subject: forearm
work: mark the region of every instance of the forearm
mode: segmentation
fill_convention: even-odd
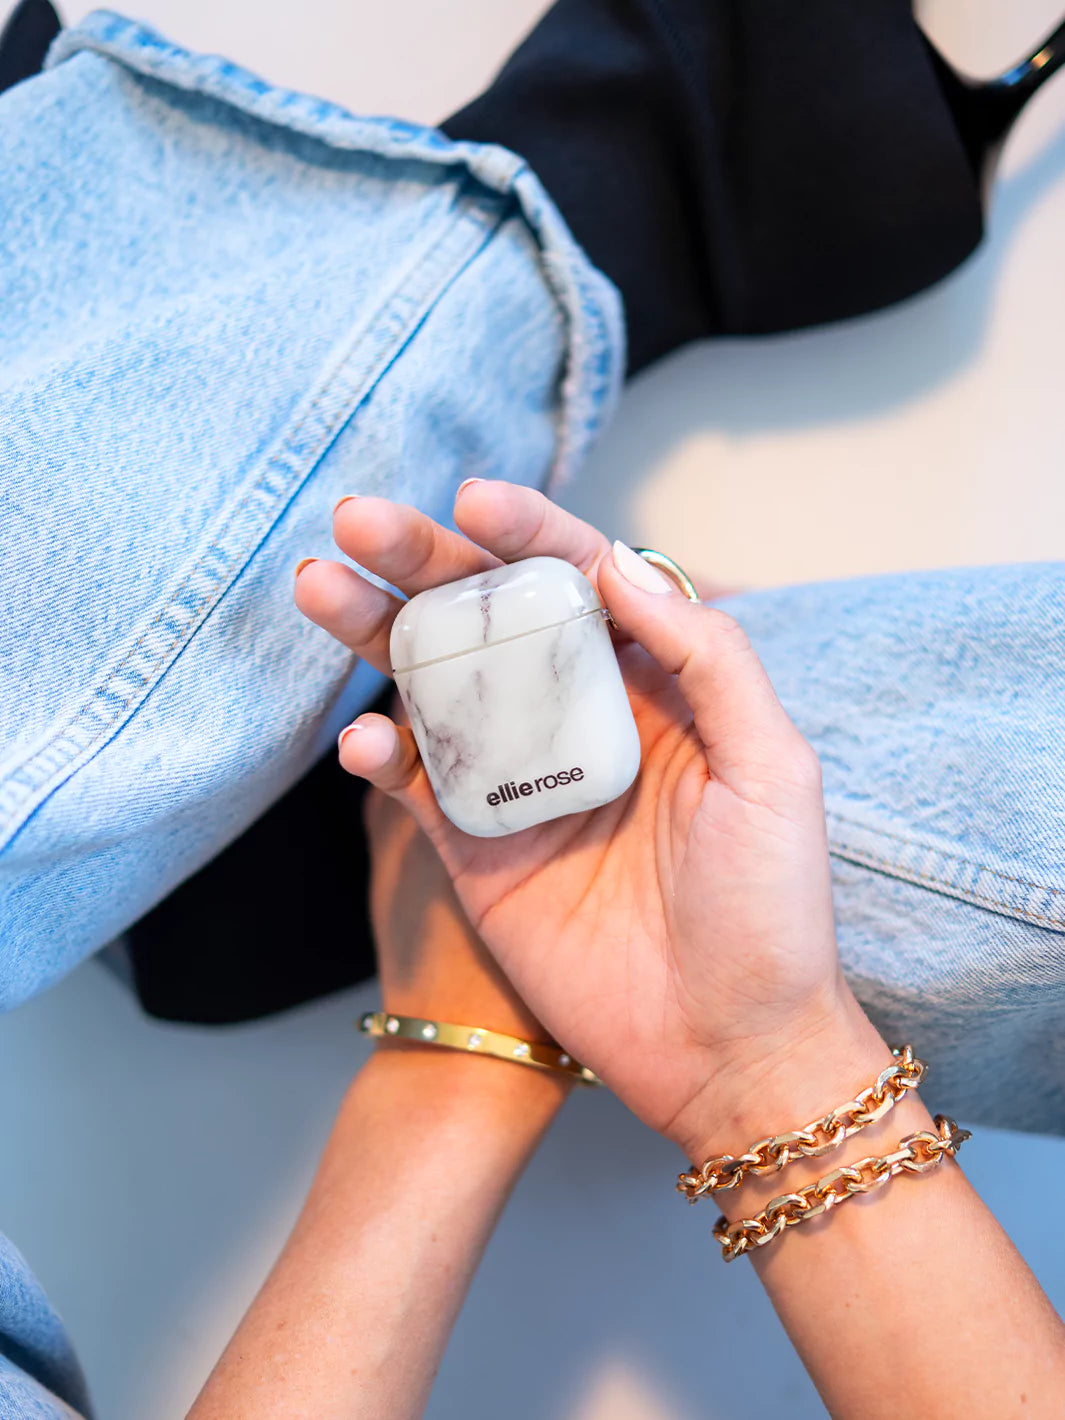
[[[564,1098],[567,1085],[536,1071],[447,1051],[381,1049],[358,1076],[345,1098],[303,1211],[281,1257],[193,1407],[189,1420],[233,1420],[313,1414],[321,1420],[386,1415],[397,1420],[421,1414],[450,1331],[491,1230],[517,1178]]]
[[[866,1197],[853,1197],[820,1218],[790,1229],[753,1254],[753,1262],[788,1333],[835,1420],[889,1420],[911,1405],[935,1420],[1000,1420],[1005,1415],[1058,1416],[1065,1391],[1065,1329],[1028,1268],[958,1167],[949,1157],[927,1175],[901,1175]],[[856,1005],[843,1012],[835,1031],[800,1046],[760,1083],[757,1095],[764,1103],[747,1102],[713,1125],[702,1157],[739,1148],[778,1129],[796,1128],[850,1098],[890,1061],[889,1050]],[[893,1151],[904,1136],[934,1126],[921,1101],[911,1093],[883,1118],[822,1159],[792,1162],[782,1172],[715,1196],[729,1220],[756,1215],[772,1198],[804,1186],[843,1164]]]

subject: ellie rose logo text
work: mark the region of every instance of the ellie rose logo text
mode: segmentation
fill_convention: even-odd
[[[564,770],[528,781],[517,782],[511,781],[500,785],[486,796],[487,803],[493,807],[509,801],[583,780],[584,770],[578,766],[571,769]]]

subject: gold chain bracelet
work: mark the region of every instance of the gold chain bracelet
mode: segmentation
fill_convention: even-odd
[[[726,1154],[710,1159],[699,1168],[680,1175],[677,1187],[693,1203],[702,1196],[738,1187],[747,1175],[761,1176],[780,1171],[791,1159],[820,1157],[832,1151],[860,1130],[882,1119],[907,1093],[920,1085],[927,1071],[926,1063],[916,1058],[909,1044],[893,1049],[895,1063],[881,1071],[874,1083],[849,1101],[802,1128],[759,1140],[738,1156]]]
[[[729,1222],[723,1217],[718,1219],[712,1234],[722,1247],[723,1259],[728,1262],[770,1242],[786,1229],[824,1214],[853,1196],[868,1193],[883,1186],[900,1173],[926,1173],[937,1167],[944,1157],[952,1156],[971,1135],[947,1116],[937,1115],[934,1122],[938,1133],[919,1131],[903,1139],[895,1152],[879,1157],[869,1157],[835,1170],[802,1189],[774,1198],[757,1217]]]
[[[380,1012],[369,1012],[360,1017],[359,1028],[361,1032],[375,1038],[412,1040],[419,1043],[502,1059],[515,1063],[558,1073],[590,1086],[598,1086],[602,1083],[595,1073],[575,1060],[560,1047],[533,1042],[485,1028]]]

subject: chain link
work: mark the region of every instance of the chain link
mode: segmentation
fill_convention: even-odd
[[[722,1247],[723,1258],[727,1263],[754,1249],[766,1245],[788,1228],[826,1213],[851,1197],[878,1189],[903,1172],[926,1173],[937,1167],[944,1157],[954,1155],[971,1134],[947,1116],[937,1115],[934,1120],[937,1132],[919,1131],[903,1139],[893,1153],[878,1157],[868,1157],[832,1171],[808,1186],[773,1199],[757,1217],[728,1223],[724,1216],[718,1219],[712,1234]]]
[[[896,1063],[883,1069],[873,1084],[836,1109],[800,1129],[758,1140],[745,1152],[736,1156],[725,1154],[707,1161],[702,1167],[680,1175],[677,1187],[693,1203],[704,1195],[738,1187],[747,1175],[762,1176],[777,1172],[793,1159],[820,1157],[832,1151],[860,1130],[880,1120],[909,1092],[921,1084],[927,1072],[927,1065],[915,1057],[912,1047],[908,1044],[893,1050]]]

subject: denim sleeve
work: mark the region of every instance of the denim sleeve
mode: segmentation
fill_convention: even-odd
[[[290,583],[299,557],[330,554],[331,507],[346,492],[383,493],[447,519],[458,482],[478,473],[550,487],[576,467],[611,409],[625,359],[616,291],[589,265],[526,163],[500,148],[461,143],[398,120],[358,118],[326,102],[280,90],[216,57],[190,54],[135,23],[100,11],[56,40],[45,72],[0,96],[0,499],[0,922],[0,1007],[15,1005],[122,931],[245,828],[333,742],[337,728],[379,690],[379,679],[294,611]]]
[[[77,1416],[91,1415],[85,1382],[61,1322],[16,1249],[0,1235],[0,1420],[76,1420]]]
[[[842,964],[860,1000],[890,1042],[909,1040],[932,1067],[922,1094],[931,1105],[969,1121],[1057,1134],[1065,1133],[1065,1054],[1061,1027],[1065,1006],[1065,709],[1061,670],[1065,657],[1065,563],[978,568],[871,578],[749,594],[727,604],[751,636],[789,712],[821,756]]]

